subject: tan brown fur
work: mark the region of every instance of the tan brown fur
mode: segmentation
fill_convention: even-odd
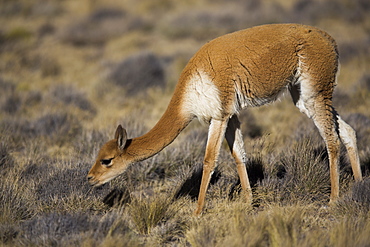
[[[88,177],[92,185],[100,185],[121,174],[130,164],[150,157],[159,152],[173,141],[177,136],[189,123],[195,117],[210,124],[202,179],[197,208],[194,214],[200,214],[204,206],[206,191],[213,171],[215,167],[223,138],[226,138],[236,163],[242,186],[247,200],[251,201],[251,190],[245,166],[246,158],[243,140],[237,115],[240,110],[246,107],[262,105],[274,101],[286,88],[290,91],[293,101],[300,110],[313,120],[326,144],[329,156],[331,185],[331,201],[335,201],[339,195],[339,177],[338,168],[340,139],[347,148],[356,181],[362,179],[354,130],[339,117],[332,105],[332,98],[338,67],[338,55],[336,43],[333,38],[323,31],[313,27],[294,24],[275,24],[259,26],[225,35],[215,39],[206,44],[196,53],[183,70],[171,101],[165,113],[153,129],[143,136],[127,140],[125,136],[125,131],[121,126],[117,128],[115,139],[104,145],[100,151],[96,162],[90,171]],[[108,159],[112,159],[110,165],[102,164]]]

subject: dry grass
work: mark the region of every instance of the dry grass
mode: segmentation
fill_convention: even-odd
[[[12,0],[0,2],[0,21],[5,24],[0,29],[0,246],[359,246],[368,246],[370,242],[370,177],[370,133],[369,14],[369,5],[366,0],[342,1],[297,0],[241,1],[208,0],[175,2],[170,0],[78,1],[41,1]],[[125,174],[99,189],[91,189],[85,178],[101,145],[113,136],[114,128],[120,123],[127,127],[129,137],[141,136],[154,125],[166,108],[181,70],[197,49],[208,40],[225,33],[259,24],[277,22],[297,22],[314,25],[325,29],[337,39],[341,56],[341,69],[334,101],[337,111],[357,130],[359,153],[365,180],[360,183],[354,183],[348,160],[343,151],[341,157],[341,198],[335,206],[327,207],[330,188],[327,155],[322,140],[311,122],[295,108],[288,97],[272,105],[249,110],[241,115],[248,156],[248,171],[253,187],[254,202],[248,206],[240,195],[240,186],[232,159],[226,148],[222,152],[207,195],[206,210],[199,219],[192,216],[198,191],[207,132],[206,127],[194,122],[167,148],[152,158],[130,167]]]

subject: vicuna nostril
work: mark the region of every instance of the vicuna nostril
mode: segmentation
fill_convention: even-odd
[[[87,176],[87,179],[90,181],[93,177],[94,176]]]

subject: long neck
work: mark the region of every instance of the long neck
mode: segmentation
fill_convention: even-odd
[[[175,94],[170,103],[167,109],[161,118],[153,128],[147,133],[142,136],[132,139],[127,148],[127,154],[131,156],[134,161],[140,161],[148,158],[158,153],[172,142],[187,125],[191,122],[192,118],[188,116],[183,116],[180,111],[181,101]]]

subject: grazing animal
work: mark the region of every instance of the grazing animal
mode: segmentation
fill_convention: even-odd
[[[274,24],[253,27],[219,37],[205,44],[190,60],[182,72],[172,98],[167,109],[156,125],[147,133],[142,136],[131,139],[127,138],[126,130],[118,126],[114,138],[102,146],[95,163],[87,175],[91,185],[99,186],[122,174],[130,164],[146,159],[156,154],[172,142],[187,125],[195,118],[209,124],[209,129],[200,190],[195,214],[199,216],[204,206],[206,192],[219,155],[224,136],[235,160],[242,187],[247,201],[251,201],[252,194],[246,168],[246,155],[238,115],[243,108],[259,106],[272,102],[278,98],[282,92],[288,89],[296,106],[314,122],[325,142],[329,157],[331,186],[330,201],[335,201],[339,196],[339,175],[338,168],[340,145],[340,139],[347,149],[355,180],[360,181],[362,177],[359,161],[355,132],[338,114],[331,103],[338,69],[338,54],[336,42],[328,33],[314,27],[296,24]]]

